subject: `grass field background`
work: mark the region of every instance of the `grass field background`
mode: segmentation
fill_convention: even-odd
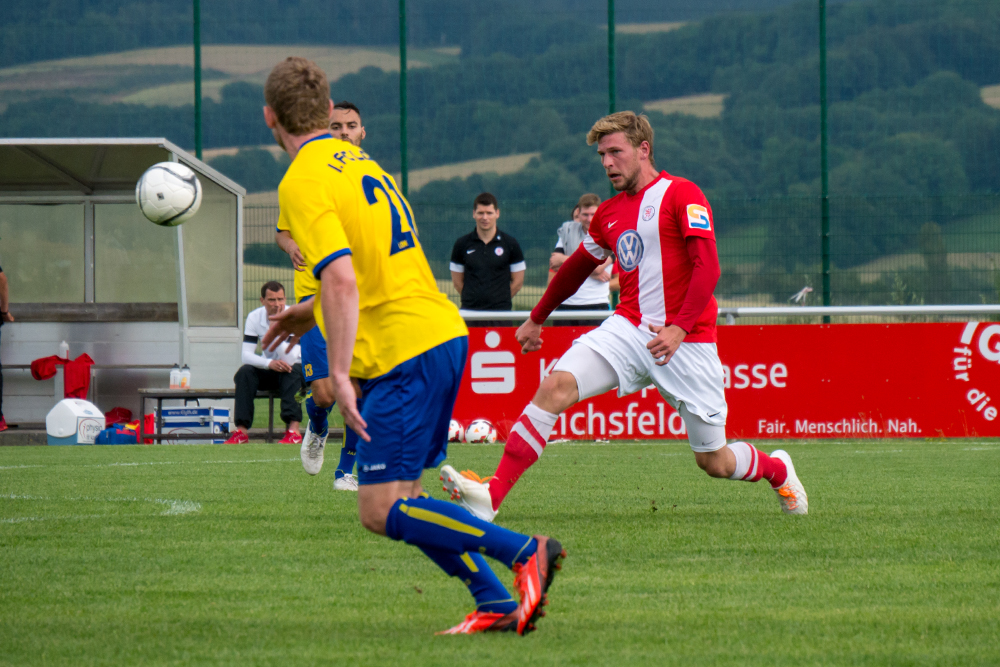
[[[0,448],[0,665],[120,664],[169,665],[441,664],[790,665],[975,665],[1000,663],[1000,441],[884,441],[786,443],[811,498],[808,517],[784,516],[766,485],[710,480],[695,468],[687,443],[553,444],[512,493],[497,522],[520,532],[546,533],[561,538],[570,555],[551,592],[550,612],[531,636],[435,637],[433,633],[457,623],[473,606],[461,582],[445,577],[413,547],[367,534],[357,525],[355,494],[331,491],[332,466],[314,478],[302,472],[296,447],[278,445]],[[452,445],[449,459],[459,469],[493,470],[502,446]],[[430,471],[425,478],[436,497],[444,497]]]

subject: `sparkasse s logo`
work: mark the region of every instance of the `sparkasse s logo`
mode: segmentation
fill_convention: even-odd
[[[687,212],[689,228],[707,230],[711,229],[711,225],[707,209],[703,206],[695,204],[689,204],[687,207]]]
[[[471,358],[471,376],[473,381],[470,386],[475,394],[508,394],[513,392],[516,386],[515,357],[513,353],[509,351],[496,350],[476,352]],[[501,337],[497,331],[489,331],[485,336],[485,345],[494,350],[500,345]]]

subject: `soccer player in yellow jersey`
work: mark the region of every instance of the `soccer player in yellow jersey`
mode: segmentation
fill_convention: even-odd
[[[564,549],[555,539],[516,533],[480,520],[458,505],[431,498],[420,488],[424,468],[436,468],[446,457],[448,427],[467,355],[467,331],[454,306],[439,291],[422,250],[412,211],[391,177],[361,149],[328,134],[332,105],[325,75],[313,62],[291,57],[275,67],[265,84],[265,121],[293,160],[278,189],[281,213],[302,250],[307,267],[320,283],[316,298],[291,307],[275,318],[266,343],[307,332],[316,321],[325,336],[334,397],[347,425],[358,434],[359,519],[367,530],[416,546],[448,574],[462,579],[476,600],[476,610],[446,634],[515,630],[521,635],[533,629]],[[484,560],[486,554],[515,570],[515,585],[522,598],[517,604]],[[358,411],[356,386],[366,399]]]
[[[314,476],[321,471],[324,460],[324,452],[328,434],[328,415],[334,402],[332,386],[328,371],[326,343],[318,327],[315,327],[301,337],[302,367],[304,379],[309,385],[309,392],[304,403],[308,417],[306,432],[301,444],[300,453],[304,469]],[[276,243],[291,259],[295,272],[295,298],[298,303],[313,298],[318,289],[318,284],[312,273],[306,270],[305,261],[284,216],[279,216],[275,238]],[[360,147],[365,135],[359,108],[348,100],[334,104],[330,125],[332,135]],[[346,429],[333,484],[335,490],[358,491],[357,479],[353,474],[358,438],[352,429]]]

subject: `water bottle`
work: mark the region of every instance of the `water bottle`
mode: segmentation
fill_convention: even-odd
[[[59,356],[68,359],[69,357],[69,345],[65,340],[60,343],[59,348]]]
[[[174,364],[174,365],[170,372],[169,387],[171,389],[179,389],[181,382],[181,370],[178,364]]]
[[[191,373],[189,366],[185,364],[182,368],[180,372],[180,389],[190,389]]]

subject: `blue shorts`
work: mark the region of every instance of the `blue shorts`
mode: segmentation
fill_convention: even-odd
[[[365,401],[361,411],[372,442],[357,441],[358,484],[374,484],[395,481],[414,481],[420,479],[425,468],[435,468],[446,459],[449,425],[464,369],[468,348],[468,337],[462,336],[446,342],[400,364],[382,376],[360,382]]]
[[[317,325],[301,337],[300,342],[302,371],[304,379],[307,383],[318,379],[327,378],[329,374],[326,341]]]

